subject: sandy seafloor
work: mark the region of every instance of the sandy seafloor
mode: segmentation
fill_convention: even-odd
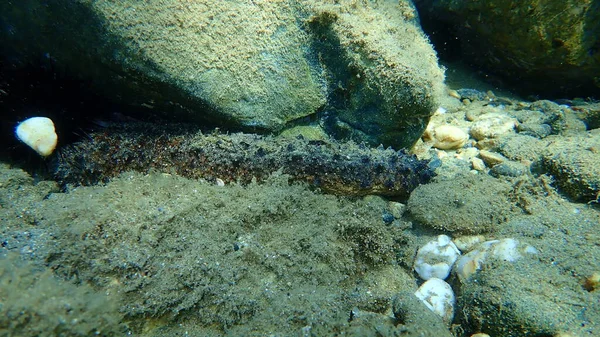
[[[581,175],[566,176],[596,183],[600,158],[600,131],[586,127],[586,117],[555,103],[540,103],[487,93],[482,99],[466,101],[451,91],[442,111],[432,118],[432,123],[454,125],[466,131],[486,112],[516,121],[514,127],[476,141],[472,137],[462,150],[436,150],[426,143],[419,143],[414,151],[423,158],[440,157],[443,163],[432,183],[419,187],[408,202],[399,202],[376,196],[354,197],[328,195],[301,183],[288,184],[288,177],[275,173],[267,182],[243,186],[235,184],[218,185],[159,172],[146,173],[126,172],[105,185],[61,189],[56,182],[35,177],[10,162],[0,163],[0,336],[320,336],[337,335],[360,336],[468,336],[480,332],[495,336],[600,336],[600,291],[593,275],[600,273],[600,216],[597,198],[575,199],[577,186],[537,166],[549,158],[566,154],[561,168],[581,170]],[[454,321],[445,324],[411,296],[422,282],[413,270],[414,257],[418,248],[441,233],[456,238],[479,235],[479,240],[511,238],[534,247],[538,254],[526,255],[514,262],[489,261],[465,283],[452,274],[448,280],[455,293]],[[502,157],[504,169],[489,169],[496,164],[486,156],[484,168],[474,169],[474,158],[482,158],[480,147]],[[568,158],[574,158],[576,165],[571,167]]]

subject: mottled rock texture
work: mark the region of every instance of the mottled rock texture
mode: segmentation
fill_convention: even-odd
[[[423,131],[442,91],[443,71],[438,67],[435,53],[416,21],[416,12],[409,1],[385,1],[359,4],[354,1],[180,1],[176,0],[126,1],[59,0],[41,4],[36,0],[0,3],[0,21],[3,31],[0,36],[5,64],[12,68],[38,62],[40,58],[57,69],[86,79],[108,99],[129,105],[136,116],[190,121],[238,130],[276,132],[290,125],[320,118],[329,133],[377,145],[381,143],[399,148],[412,145]]]
[[[514,1],[497,0],[485,1],[438,0],[418,0],[414,1],[424,19],[424,26],[429,26],[436,31],[436,35],[446,35],[459,42],[460,54],[467,63],[477,64],[530,92],[551,94],[559,96],[572,95],[600,95],[600,2],[593,0],[542,1],[538,0]]]

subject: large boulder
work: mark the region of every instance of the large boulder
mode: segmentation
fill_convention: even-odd
[[[279,131],[287,125],[324,112],[329,132],[342,137],[350,137],[377,145],[381,143],[398,147],[410,146],[418,139],[436,105],[436,98],[442,90],[443,72],[438,66],[436,55],[416,22],[414,9],[408,0],[356,5],[353,1],[341,1],[336,4],[324,4],[317,0],[277,1],[190,1],[183,3],[177,0],[125,1],[58,0],[44,3],[33,0],[0,3],[0,41],[3,64],[12,69],[44,59],[57,69],[92,81],[94,89],[110,100],[143,110],[140,114],[178,121],[193,121],[227,128],[260,131]]]
[[[416,13],[407,1],[384,1],[374,5],[354,8],[343,6],[319,6],[309,21],[310,30],[314,37],[315,44],[330,79],[330,99],[327,111],[326,126],[337,135],[343,137],[348,136],[356,140],[377,144],[410,146],[419,138],[427,125],[431,114],[437,107],[436,99],[442,94],[443,73],[438,66],[437,58],[416,19]]]
[[[415,0],[423,19],[424,26],[431,28],[430,33],[441,38],[440,42],[456,45],[453,41],[460,41],[456,47],[461,49],[460,55],[463,60],[483,67],[531,93],[556,95],[558,96],[575,95],[579,97],[590,95],[600,96],[600,2],[596,0],[560,0],[544,1],[536,0],[514,1],[499,0],[477,1],[447,0]],[[446,47],[439,45],[440,50]]]

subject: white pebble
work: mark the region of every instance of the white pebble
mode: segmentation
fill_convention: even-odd
[[[509,238],[500,240],[494,240],[483,242],[468,253],[459,258],[455,265],[455,271],[461,282],[465,282],[483,266],[491,261],[495,261],[514,262],[526,255],[537,255],[537,249],[525,243],[522,243],[515,239]]]
[[[471,158],[470,163],[471,161],[471,167],[475,170],[480,171],[484,171],[486,167],[486,166],[483,160],[479,158]]]
[[[415,294],[428,308],[441,317],[444,322],[448,325],[452,322],[454,315],[455,297],[451,286],[443,280],[436,278],[432,278],[421,285],[417,290]]]
[[[456,246],[447,235],[439,235],[436,239],[429,242],[419,249],[417,253],[414,265],[414,269],[423,280],[427,280],[434,278],[444,279],[448,277],[454,263],[460,255],[460,252]]]
[[[16,137],[21,141],[37,152],[40,155],[44,157],[49,156],[54,150],[57,144],[57,137],[54,125],[51,119],[44,117],[32,117],[20,123],[15,130]]]

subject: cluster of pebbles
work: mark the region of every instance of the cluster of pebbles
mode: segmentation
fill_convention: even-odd
[[[449,96],[431,119],[426,131],[412,151],[419,157],[426,159],[439,158],[442,163],[433,182],[419,187],[412,194],[405,207],[416,229],[424,231],[429,238],[419,241],[412,267],[421,285],[414,294],[452,329],[460,324],[460,331],[452,331],[461,336],[547,335],[552,336],[575,336],[598,333],[594,323],[598,311],[597,294],[599,274],[597,225],[600,221],[597,211],[600,193],[600,104],[584,99],[557,101],[543,100],[528,102],[470,89],[449,90]]]
[[[455,298],[453,287],[445,281],[450,275],[452,271],[459,282],[454,282],[457,287],[469,281],[473,275],[484,267],[497,263],[512,263],[524,257],[532,257],[538,254],[537,250],[530,245],[513,238],[486,240],[481,235],[457,237],[454,241],[448,235],[441,235],[422,246],[417,253],[414,264],[414,270],[424,282],[414,294],[424,302],[427,307],[441,317],[448,326],[454,318],[455,306]],[[466,252],[463,256],[460,251]]]
[[[484,172],[494,176],[517,177],[531,173],[545,172],[552,175],[563,192],[575,200],[584,202],[597,201],[600,190],[600,168],[597,164],[600,150],[600,132],[598,128],[600,117],[600,105],[583,100],[553,102],[546,100],[528,102],[495,96],[493,92],[485,93],[471,89],[449,90],[449,97],[433,116],[421,142],[416,147],[414,152],[421,157],[429,157],[433,148],[439,158],[448,165],[468,166],[473,172]]]

